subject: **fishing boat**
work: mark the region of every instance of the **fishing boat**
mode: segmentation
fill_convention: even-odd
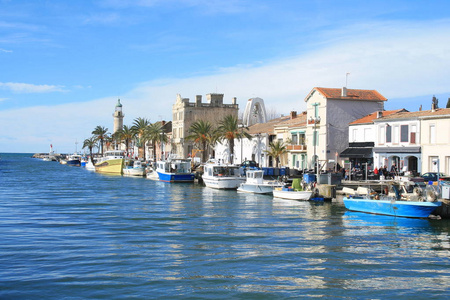
[[[160,181],[177,183],[178,182],[194,182],[195,176],[191,169],[191,161],[188,159],[181,159],[173,158],[175,159],[170,159],[166,161],[158,161],[156,165],[156,172],[158,175]]]
[[[118,175],[122,175],[123,173],[124,161],[125,161],[124,156],[124,151],[116,150],[114,151],[106,151],[103,157],[98,160],[98,161],[95,165],[95,171],[99,173]]]
[[[217,189],[237,189],[242,183],[246,181],[246,177],[242,176],[240,166],[234,165],[225,165],[213,163],[211,164],[209,163],[204,166],[204,172],[202,176],[202,179],[206,187]]]
[[[272,194],[275,187],[276,188],[284,187],[284,183],[276,180],[264,180],[264,170],[246,170],[246,181],[243,183],[236,189],[241,192],[255,193],[258,194]]]
[[[145,176],[146,172],[146,167],[141,161],[137,160],[130,160],[132,161],[127,161],[125,162],[125,166],[123,170],[123,175],[126,176],[134,176],[141,177]]]
[[[70,166],[81,166],[81,159],[82,159],[81,155],[75,153],[71,155],[67,158],[65,165],[66,164]]]
[[[347,194],[343,199],[344,205],[348,210],[368,213],[400,217],[423,218],[429,217],[432,212],[442,205],[442,202],[436,200],[437,198],[428,192],[428,196],[425,198],[419,198],[415,201],[405,199],[401,199],[401,196],[398,190],[396,190],[395,186],[391,186],[391,190],[395,191],[385,195],[375,193],[372,189],[365,187],[359,187],[356,191],[350,188],[344,188],[343,192]]]
[[[273,190],[273,196],[277,198],[287,199],[294,200],[310,200],[314,194],[318,193],[316,192],[318,191],[311,190],[307,190],[306,187],[307,186],[303,187],[299,178],[294,178],[291,186],[278,187]]]

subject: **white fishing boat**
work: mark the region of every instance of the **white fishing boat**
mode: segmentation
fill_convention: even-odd
[[[159,181],[159,176],[155,169],[151,166],[147,166],[146,171],[146,178],[149,179],[157,181]]]
[[[128,161],[125,163],[126,165],[123,169],[123,175],[126,176],[134,176],[141,177],[145,176],[146,172],[146,166],[142,162],[138,160],[133,160],[135,161]]]
[[[284,186],[284,183],[276,180],[264,180],[264,170],[246,170],[246,181],[243,183],[241,183],[237,190],[241,192],[244,192],[260,194],[272,194],[275,187],[276,188],[280,188]]]
[[[246,181],[245,177],[241,175],[241,171],[239,166],[233,165],[209,164],[204,165],[204,172],[202,178],[204,183],[206,187],[217,189],[237,189],[240,185],[242,183]]]
[[[313,196],[313,194],[317,194],[318,193],[317,191],[309,190],[308,190],[300,184],[300,179],[294,177],[293,181],[292,186],[278,187],[273,190],[273,196],[277,198],[280,198],[294,200],[310,200]]]

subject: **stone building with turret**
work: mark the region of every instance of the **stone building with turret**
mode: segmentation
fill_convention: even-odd
[[[172,109],[173,116],[172,127],[172,152],[183,158],[189,157],[195,149],[194,145],[192,141],[187,141],[186,138],[189,134],[189,127],[195,122],[199,120],[210,121],[215,127],[226,115],[232,115],[237,118],[239,109],[236,98],[233,98],[231,104],[224,104],[223,102],[224,94],[211,93],[206,95],[206,102],[202,102],[202,96],[197,94],[195,102],[190,102],[188,98],[183,98],[178,93],[176,101]]]

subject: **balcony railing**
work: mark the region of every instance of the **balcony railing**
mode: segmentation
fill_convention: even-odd
[[[307,145],[287,145],[287,150],[290,151],[306,151],[307,149]]]

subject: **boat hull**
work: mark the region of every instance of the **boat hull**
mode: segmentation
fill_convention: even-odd
[[[123,173],[124,160],[123,158],[119,158],[117,159],[109,159],[99,163],[95,165],[95,171],[99,173],[110,174],[122,175]]]
[[[273,196],[277,198],[280,198],[294,200],[310,200],[313,193],[312,191],[304,191],[284,190],[280,190],[274,189],[273,192]]]
[[[65,163],[69,166],[81,166],[81,161],[79,160],[69,160]]]
[[[258,194],[272,194],[275,187],[280,187],[280,185],[274,184],[275,185],[265,184],[254,184],[242,183],[237,190],[241,192],[253,193]]]
[[[145,168],[124,168],[123,171],[123,175],[126,176],[132,176],[141,177],[145,176]]]
[[[206,187],[217,189],[236,189],[246,180],[245,177],[226,177],[216,178],[218,177],[211,178],[207,178],[203,177],[203,181]]]
[[[355,196],[356,197],[344,197],[343,200],[345,206],[348,210],[368,213],[385,215],[402,217],[421,218],[426,218],[437,208],[443,204],[439,202],[399,201],[391,200],[378,200]]]
[[[160,181],[167,182],[177,183],[178,182],[182,183],[183,182],[193,182],[195,178],[194,174],[192,173],[181,174],[157,172],[158,176]]]

